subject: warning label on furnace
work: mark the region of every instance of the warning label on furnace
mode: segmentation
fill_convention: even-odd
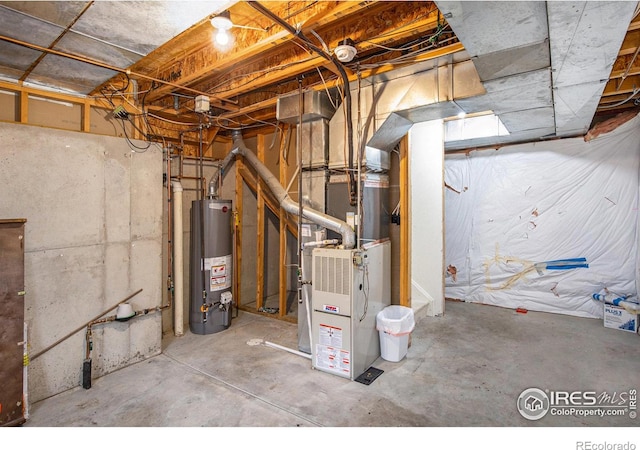
[[[348,376],[350,373],[350,352],[346,350],[342,349],[343,343],[343,330],[337,327],[324,324],[319,324],[319,334],[318,343],[316,346],[316,367],[322,369],[336,372]]]
[[[316,366],[317,368],[335,372],[348,376],[350,373],[350,352],[342,349],[320,344],[316,344]]]
[[[324,345],[333,347],[342,348],[343,346],[343,333],[341,328],[323,324],[319,324],[319,338],[318,343]]]
[[[232,255],[225,255],[227,256],[208,258],[205,261],[205,270],[210,270],[210,291],[218,291],[231,287],[232,277],[231,273]]]

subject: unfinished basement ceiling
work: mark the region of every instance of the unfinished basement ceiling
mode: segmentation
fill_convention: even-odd
[[[0,32],[6,39],[0,40],[0,76],[38,86],[87,95],[98,86],[118,74],[118,69],[124,70],[199,21],[211,14],[224,10],[232,2],[224,0],[216,1],[0,1]],[[81,61],[85,59],[101,63],[103,67]],[[78,60],[60,55],[78,55]]]
[[[233,127],[257,132],[271,130],[276,121],[276,98],[303,89],[322,89],[338,85],[344,80],[339,64],[352,83],[360,78],[379,77],[397,70],[427,70],[430,60],[471,60],[486,93],[456,100],[455,104],[469,114],[492,112],[498,116],[510,134],[446,142],[447,150],[548,138],[583,135],[597,119],[637,106],[634,100],[640,92],[640,64],[637,57],[640,46],[640,22],[635,1],[547,1],[462,1],[413,2],[367,1],[311,2],[157,1],[35,2],[1,1],[0,6],[0,77],[8,81],[90,96],[123,99],[137,106],[154,132],[175,143],[181,131],[202,120],[193,110],[197,94],[210,97],[207,140],[226,136]],[[225,51],[214,48],[210,17],[226,9],[231,13],[233,46]],[[332,51],[350,37],[358,53],[352,62],[338,63]],[[407,111],[404,116],[421,116]]]

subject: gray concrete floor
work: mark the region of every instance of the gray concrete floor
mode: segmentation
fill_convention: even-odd
[[[297,325],[241,311],[228,330],[208,336],[188,334],[180,338],[165,336],[162,354],[94,380],[91,389],[76,388],[31,405],[29,419],[23,427],[637,427],[640,420],[628,417],[605,417],[547,416],[537,421],[526,420],[517,412],[516,403],[522,390],[532,387],[550,390],[620,392],[640,388],[640,336],[603,327],[602,321],[536,312],[520,314],[508,309],[468,303],[447,302],[445,316],[429,317],[418,314],[407,357],[397,364],[379,359],[373,365],[385,372],[369,386],[312,369],[310,360],[283,350],[249,344],[261,339],[297,350]]]

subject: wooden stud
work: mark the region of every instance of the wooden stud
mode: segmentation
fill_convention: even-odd
[[[286,228],[287,216],[286,212],[282,207],[279,210],[279,270],[279,315],[282,317],[287,314],[287,288],[288,284],[287,269],[287,226]],[[286,186],[287,182],[286,162],[283,156],[283,146],[287,143],[286,139],[281,139],[278,158],[279,164],[279,180],[281,185]],[[282,134],[284,136],[284,129]]]
[[[19,122],[23,124],[28,124],[28,101],[29,99],[27,91],[20,91],[19,96],[20,101],[19,114]]]
[[[234,296],[236,305],[239,308],[241,304],[241,286],[239,274],[242,261],[242,228],[243,206],[243,179],[239,174],[243,167],[242,159],[237,157],[235,164],[236,168],[235,187],[235,242],[235,265],[234,278],[235,292]]]
[[[409,183],[408,146],[407,135],[400,142],[399,148],[400,156],[400,171],[399,175],[400,179],[399,183],[400,187],[400,305],[410,307],[411,305],[411,265],[410,226],[409,203]]]
[[[280,220],[279,221],[279,316],[284,317],[287,313],[287,267],[286,263],[287,247],[286,212],[280,207],[279,216]]]
[[[264,266],[265,253],[265,202],[263,196],[263,190],[262,185],[259,181],[257,184],[257,254],[256,258],[257,268],[256,305],[256,309],[260,310],[264,305],[265,287],[264,289],[265,279],[264,273],[265,265]],[[257,144],[257,156],[260,161],[264,162],[264,135],[258,135]]]
[[[90,119],[91,115],[91,105],[88,99],[85,99],[85,101],[82,107],[82,126],[81,130],[88,133],[91,132],[91,123]]]

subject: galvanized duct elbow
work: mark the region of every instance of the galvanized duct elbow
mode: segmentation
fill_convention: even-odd
[[[238,153],[238,149],[234,146],[227,156],[223,159],[220,165],[218,170],[211,178],[208,187],[208,197],[211,199],[218,199],[219,194],[218,192],[218,188],[220,180],[230,165],[235,161],[235,157]]]
[[[258,159],[256,155],[247,148],[244,143],[240,131],[233,131],[233,149],[222,162],[221,168],[212,179],[209,186],[211,195],[212,183],[217,196],[217,185],[220,172],[224,172],[233,160],[236,155],[241,155],[256,171],[266,184],[282,208],[289,213],[298,215],[299,211],[299,205],[291,199],[286,191],[269,169]],[[305,206],[302,206],[302,215],[305,219],[336,232],[342,236],[342,247],[349,249],[354,248],[356,244],[355,233],[351,226],[345,222],[328,215]]]

